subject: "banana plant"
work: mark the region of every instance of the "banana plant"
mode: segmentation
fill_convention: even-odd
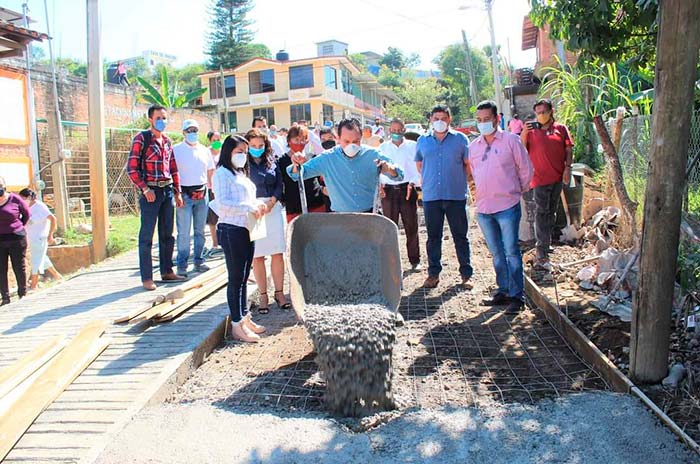
[[[161,75],[160,90],[141,77],[137,77],[138,81],[145,90],[140,97],[151,104],[160,105],[166,108],[181,108],[203,95],[208,90],[205,88],[200,88],[183,95],[178,89],[178,84],[177,80],[171,88],[169,77],[166,68],[161,68]]]

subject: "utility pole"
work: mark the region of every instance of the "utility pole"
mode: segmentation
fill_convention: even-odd
[[[226,134],[230,133],[229,121],[228,114],[228,104],[225,89],[225,78],[222,64],[220,66],[220,72],[221,96],[223,100],[224,118],[224,131]]]
[[[49,19],[47,1],[44,0],[44,4],[46,17],[46,31],[49,36],[48,42],[49,52],[52,74],[53,106],[53,110],[47,114],[49,147],[51,166],[53,185],[55,215],[57,220],[57,227],[61,230],[66,230],[69,226],[68,190],[67,189],[65,167],[64,163],[60,160],[64,159],[63,151],[64,149],[64,140],[58,94],[57,78],[53,50],[53,40],[50,36]]]
[[[476,105],[478,102],[478,92],[477,85],[474,73],[471,54],[469,45],[468,40],[466,34],[464,30],[462,30],[462,35],[463,41],[466,57],[466,64],[470,82],[469,84],[470,96],[472,105]]]
[[[91,206],[93,261],[98,262],[104,260],[107,256],[108,216],[106,158],[106,150],[104,138],[104,92],[102,62],[100,0],[87,0],[87,6],[88,91],[88,112],[89,116],[88,139]]]
[[[667,374],[675,276],[676,272],[684,183],[678,180],[685,178],[696,65],[700,43],[700,0],[665,0],[659,3],[659,26],[657,40],[655,79],[655,93],[650,164],[644,206],[644,215],[640,254],[639,282],[635,294],[631,325],[630,372],[632,379],[644,383],[654,383],[663,379]]]
[[[499,73],[497,54],[497,50],[492,12],[493,0],[485,0],[485,4],[488,15],[490,35],[492,53],[491,54],[493,73],[495,96],[495,100],[499,109],[502,111],[502,96]]]
[[[38,186],[40,166],[39,159],[38,142],[33,88],[31,80],[31,61],[32,57],[31,50],[31,42],[26,44],[26,91],[28,99],[28,112],[30,133],[29,150],[32,161],[32,171],[34,179],[33,183],[39,199],[42,200],[42,191]],[[25,28],[29,29],[29,11],[28,4],[26,1],[22,4],[23,18],[23,23]]]

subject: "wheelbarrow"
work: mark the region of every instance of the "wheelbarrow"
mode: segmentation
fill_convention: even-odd
[[[303,321],[306,304],[324,305],[373,303],[383,305],[393,312],[398,310],[401,297],[402,275],[397,226],[391,220],[378,214],[358,213],[301,214],[291,222],[288,229],[287,244],[290,278],[290,295],[297,317]],[[302,202],[302,211],[306,213],[305,191],[301,180],[300,191]]]

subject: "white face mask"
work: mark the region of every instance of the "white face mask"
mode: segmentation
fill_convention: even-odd
[[[355,157],[358,154],[361,149],[360,145],[354,144],[348,144],[343,150],[345,154],[346,155],[351,158]]]
[[[493,122],[484,122],[482,123],[478,123],[477,126],[479,131],[481,135],[489,135],[493,133],[496,129],[496,128],[493,124]]]
[[[440,120],[435,120],[437,121],[433,121],[432,126],[434,131],[440,133],[447,131],[448,127],[448,126],[447,122]]]
[[[245,153],[236,153],[232,155],[232,162],[235,168],[243,168],[246,164],[248,155]]]

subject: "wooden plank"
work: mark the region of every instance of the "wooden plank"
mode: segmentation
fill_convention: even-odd
[[[228,284],[228,275],[222,275],[205,286],[189,299],[184,301],[176,308],[167,313],[157,317],[157,322],[167,322],[177,317],[201,301]]]
[[[40,413],[48,407],[63,391],[107,346],[108,340],[98,338],[105,332],[107,321],[95,321],[86,325],[74,339],[57,355],[49,362],[45,370],[28,388],[0,417],[0,460],[5,457]]]
[[[8,367],[0,371],[0,399],[8,393],[14,388],[29,377],[38,369],[55,356],[65,345],[65,338],[61,336],[57,336],[43,343]]]
[[[571,321],[547,298],[539,287],[533,282],[529,276],[525,275],[525,290],[528,296],[544,313],[550,323],[574,348],[612,387],[617,392],[629,393],[634,385]]]

